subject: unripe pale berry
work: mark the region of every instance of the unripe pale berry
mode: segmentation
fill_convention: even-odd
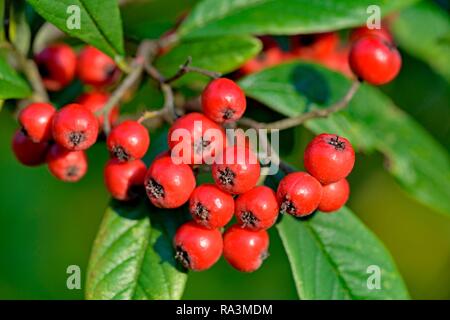
[[[75,53],[70,46],[63,44],[55,44],[46,48],[34,57],[45,87],[50,91],[58,91],[67,86],[73,79],[75,75],[77,59]]]
[[[94,114],[90,111],[78,104],[69,104],[60,109],[53,117],[52,130],[53,137],[58,144],[69,150],[85,150],[91,146],[96,142],[98,134],[98,122]]]
[[[217,229],[209,229],[199,225],[191,221],[180,226],[175,235],[173,242],[176,252],[176,259],[186,268],[195,271],[202,271],[207,269],[216,263],[222,254],[223,246],[223,242],[221,234]]]
[[[163,156],[155,160],[154,160],[147,172],[145,179],[145,186],[147,194],[151,202],[156,206],[162,208],[175,208],[179,207],[188,201],[190,196],[196,185],[196,181],[192,170],[190,166],[182,163],[180,164],[175,164],[169,156]]]
[[[218,161],[212,165],[212,176],[217,186],[221,189],[232,194],[240,194],[250,190],[255,186],[258,181],[260,174],[260,165],[256,156],[249,148],[239,148],[236,146],[231,146],[226,149],[220,161]]]
[[[116,159],[110,159],[105,166],[104,175],[105,184],[109,192],[115,199],[125,201],[133,199],[139,194],[139,190],[144,188],[144,180],[147,169],[145,163],[141,160],[136,160],[125,162],[121,162]]]
[[[342,179],[337,182],[322,186],[323,191],[322,196],[318,209],[323,212],[331,212],[339,210],[343,206],[344,206],[347,201],[349,197],[350,191],[349,183],[346,179]]]
[[[45,159],[49,146],[48,142],[42,142],[36,143],[34,142],[20,130],[18,130],[13,137],[12,142],[12,149],[17,160],[21,163],[26,166],[37,166],[41,164],[45,163]]]
[[[279,212],[279,208],[275,192],[267,186],[258,186],[238,196],[235,202],[235,214],[239,222],[243,227],[254,230],[268,229],[275,223]]]
[[[150,137],[147,129],[137,121],[127,120],[113,128],[107,138],[107,147],[111,155],[121,161],[127,161],[137,159],[141,159],[146,153],[150,144]]]
[[[225,226],[230,221],[233,216],[234,210],[234,200],[231,195],[221,190],[213,184],[203,184],[194,189],[190,197],[189,206],[189,210],[193,218],[197,223],[209,228],[220,228]]]
[[[252,272],[259,269],[264,259],[268,258],[269,237],[266,230],[255,231],[246,229],[238,225],[233,225],[224,233],[223,250],[224,257],[228,263],[236,269],[242,272]]]
[[[220,123],[236,121],[241,118],[246,108],[246,102],[245,95],[241,88],[233,81],[225,78],[221,78],[212,80],[204,90],[202,94],[202,109],[204,114],[213,121]]]
[[[400,54],[397,49],[392,43],[388,42],[382,38],[374,36],[369,36],[358,39],[352,46],[349,57],[350,66],[355,75],[367,82],[374,85],[383,85],[393,80],[398,74],[400,70],[402,62]]]
[[[18,119],[21,125],[23,130],[30,139],[34,142],[43,142],[48,141],[52,139],[52,120],[56,110],[51,104],[47,103],[32,103],[20,111]]]
[[[46,161],[50,172],[54,176],[60,180],[67,182],[74,182],[78,181],[86,174],[88,166],[87,157],[84,151],[71,151],[64,148],[57,144],[54,144],[50,149],[47,155]]]
[[[327,184],[336,182],[348,176],[353,168],[355,160],[355,154],[351,144],[347,139],[333,134],[320,134],[313,139],[308,145],[304,153],[304,165],[306,170],[323,184]]]
[[[289,214],[297,217],[309,215],[317,209],[322,197],[322,186],[314,177],[304,172],[296,172],[286,175],[280,182],[277,191],[277,197],[280,207],[280,212]]]

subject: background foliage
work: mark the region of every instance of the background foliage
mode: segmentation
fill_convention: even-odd
[[[375,2],[387,13],[402,9],[392,29],[402,51],[404,64],[400,76],[391,84],[380,89],[363,88],[355,98],[349,110],[325,120],[309,122],[307,128],[315,132],[332,131],[349,137],[359,151],[355,171],[351,176],[352,196],[348,206],[385,244],[393,256],[413,298],[450,298],[450,248],[449,189],[449,97],[448,74],[449,33],[448,16],[435,3],[401,0]],[[88,175],[77,185],[64,184],[51,178],[43,167],[33,171],[22,167],[14,161],[9,145],[16,124],[8,111],[0,114],[0,173],[0,247],[5,263],[0,264],[0,298],[83,298],[82,291],[68,291],[65,284],[67,265],[80,264],[86,276],[88,255],[108,199],[102,184],[102,167],[107,158],[105,147],[101,143],[89,151],[90,167]],[[183,298],[297,298],[297,291],[301,298],[379,298],[357,287],[362,280],[354,277],[351,268],[374,260],[393,273],[385,274],[383,298],[405,298],[407,294],[397,276],[390,257],[383,252],[380,242],[346,209],[334,216],[316,216],[308,222],[289,223],[289,217],[277,226],[295,273],[293,278],[276,229],[271,230],[271,256],[260,271],[250,275],[236,273],[222,261],[208,272],[190,274]],[[247,0],[219,1],[205,0],[196,5],[180,28],[181,43],[168,54],[157,60],[157,66],[166,74],[170,74],[191,54],[197,66],[224,72],[231,72],[261,49],[260,42],[249,34],[290,34],[331,30],[355,26],[364,22],[366,3],[362,1],[257,1]],[[97,266],[86,290],[89,298],[176,298],[181,295],[187,276],[169,265],[159,263],[159,258],[171,259],[168,247],[175,220],[164,220],[155,212],[149,220],[138,219],[146,207],[126,208],[113,202],[104,218],[91,263]],[[126,1],[120,16],[115,0],[96,1],[78,0],[87,29],[81,33],[66,30],[71,35],[93,44],[120,61],[125,53],[122,34],[135,41],[159,36],[172,26],[179,15],[197,2],[162,1],[158,0]],[[245,78],[240,82],[248,95],[280,113],[289,116],[300,113],[307,107],[324,107],[343,95],[347,84],[344,78],[321,67],[299,64],[287,64]],[[21,98],[30,94],[26,83],[0,58],[0,99]],[[282,155],[292,163],[301,167],[300,156],[312,133],[296,128],[289,131],[287,142],[282,148]],[[59,27],[65,30],[64,11],[68,2],[28,0],[36,11]],[[206,82],[202,77],[186,77],[176,84],[187,93]],[[112,240],[110,232],[128,232],[112,252],[105,249]],[[158,94],[149,96],[144,87],[137,96],[151,105],[161,101]],[[56,101],[68,101],[81,87],[76,83]],[[136,264],[159,266],[150,274],[136,273]],[[364,252],[370,259],[348,250],[351,240],[356,240],[360,252]],[[315,274],[308,261],[320,261],[322,272]],[[14,41],[24,43],[27,32],[14,35]],[[153,133],[152,149],[158,149],[158,133]],[[389,159],[388,170],[392,176],[383,169],[383,155]],[[297,70],[303,78],[299,79],[285,77]],[[268,109],[263,109],[266,117],[280,117]],[[107,268],[116,273],[94,274]],[[142,277],[144,286],[136,286],[137,277]],[[319,277],[321,285],[314,288],[315,277]],[[426,28],[420,28],[419,21],[428,21]],[[128,107],[138,106],[143,102],[132,101]],[[315,249],[317,236],[322,246]],[[28,5],[29,14],[39,20]],[[338,291],[325,290],[338,285]],[[156,285],[163,277],[166,282]]]

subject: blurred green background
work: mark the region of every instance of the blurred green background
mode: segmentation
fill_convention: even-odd
[[[3,110],[0,115],[0,299],[83,299],[83,290],[68,290],[66,286],[66,268],[70,265],[80,265],[84,277],[91,246],[109,197],[103,185],[102,169],[107,157],[104,143],[99,143],[89,151],[90,167],[88,174],[81,182],[74,184],[63,183],[50,176],[45,167],[35,168],[25,168],[15,160],[10,147],[10,139],[18,126],[9,111]],[[352,194],[349,206],[384,242],[392,254],[405,280],[412,297],[418,299],[450,299],[450,220],[410,199],[383,169],[383,159],[379,154],[366,155],[358,154],[355,170],[350,177]],[[208,272],[190,274],[184,297],[188,299],[297,299],[287,260],[278,237],[272,229],[271,246],[271,256],[259,271],[249,275],[236,272],[222,260]],[[400,75],[393,83],[383,89],[399,106],[414,116],[448,151],[450,137],[449,88],[447,82],[431,71],[429,67],[403,53],[404,66]],[[300,155],[305,142],[311,137],[305,130],[294,130],[299,147],[290,159],[300,165]]]

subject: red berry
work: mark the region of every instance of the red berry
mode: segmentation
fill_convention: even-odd
[[[317,209],[322,197],[322,186],[314,177],[304,172],[296,172],[286,175],[280,182],[277,191],[277,197],[280,207],[280,212],[289,214],[295,216],[305,216],[310,214]]]
[[[142,160],[137,160],[125,162],[121,162],[116,159],[110,159],[105,166],[104,175],[105,183],[108,190],[115,199],[125,201],[130,200],[136,197],[138,189],[142,188],[144,184],[144,180],[147,169],[145,164]]]
[[[73,79],[75,75],[76,65],[77,60],[75,52],[73,51],[71,47],[65,44],[55,44],[46,48],[34,57],[45,87],[50,91],[58,91],[67,86]]]
[[[339,34],[335,32],[328,32],[326,33],[322,33],[306,35],[301,35],[293,37],[294,41],[293,46],[294,51],[294,55],[302,59],[318,59],[323,58],[335,52],[338,46],[340,41]]]
[[[96,87],[100,87],[108,85],[115,81],[119,74],[119,72],[113,59],[94,47],[90,46],[86,46],[79,55],[77,66],[77,74],[81,81],[85,83]]]
[[[87,161],[87,157],[84,151],[71,151],[64,148],[57,144],[54,144],[50,149],[47,155],[46,159],[49,171],[57,178],[63,181],[70,182],[75,182],[79,180],[84,176],[87,171],[88,165]]]
[[[177,230],[173,241],[176,252],[176,259],[186,268],[195,271],[201,271],[209,268],[216,263],[222,254],[223,244],[221,233],[216,229],[209,229],[199,225],[192,221],[184,224]]]
[[[221,78],[211,81],[202,93],[202,110],[207,117],[218,123],[231,122],[240,119],[245,111],[246,107],[246,101],[244,93],[240,87],[233,81],[225,78]]]
[[[68,150],[84,150],[93,145],[96,141],[98,133],[98,122],[94,114],[85,108],[78,104],[70,104],[65,106],[56,113],[53,118],[52,129],[53,136],[56,142]]]
[[[208,228],[220,228],[225,226],[232,218],[234,211],[234,200],[232,196],[221,190],[216,186],[212,184],[203,184],[196,188],[192,193],[190,197],[189,208],[191,215],[196,222]]]
[[[141,124],[136,121],[126,120],[112,129],[107,138],[107,147],[112,156],[115,157],[121,161],[127,161],[137,159],[141,159],[146,153],[150,144],[150,137],[147,129]]]
[[[269,237],[266,230],[255,231],[246,229],[238,225],[233,225],[225,232],[223,242],[223,254],[228,263],[236,269],[243,272],[252,272],[259,269],[264,259],[268,257]]]
[[[388,83],[396,77],[400,70],[402,62],[400,54],[396,48],[392,43],[388,42],[382,38],[373,36],[368,36],[359,39],[353,44],[350,52],[349,61],[351,69],[358,77],[367,82],[374,85],[380,85]]]
[[[258,186],[242,194],[236,199],[235,206],[235,213],[239,223],[244,227],[253,230],[257,230],[268,229],[275,223],[278,216],[279,210],[278,204],[275,192],[267,186]]]
[[[320,134],[313,139],[308,145],[304,154],[304,165],[306,170],[323,184],[327,184],[336,182],[348,176],[353,168],[355,160],[355,153],[349,141],[345,138],[330,134]]]
[[[262,52],[256,57],[246,62],[239,70],[245,75],[255,73],[264,69],[271,66],[279,64],[284,61],[285,54],[280,48],[276,47],[271,47],[266,49]]]
[[[34,142],[40,142],[47,141],[51,140],[52,136],[52,120],[54,113],[55,115],[56,110],[51,104],[45,103],[32,103],[20,111],[18,119],[23,129],[27,136]]]
[[[194,189],[196,184],[195,178],[193,173],[191,167],[185,164],[175,164],[170,157],[166,156],[161,158],[154,160],[147,172],[145,179],[145,186],[147,194],[151,202],[156,206],[162,208],[175,208],[179,207],[188,201],[190,196]]]
[[[213,178],[217,186],[223,190],[232,194],[240,194],[250,190],[255,186],[258,181],[260,174],[260,165],[256,156],[249,148],[242,148],[238,149],[235,145],[227,148],[219,161],[216,161],[212,166],[212,172]]]
[[[82,95],[77,99],[77,103],[78,103],[89,110],[95,114],[102,109],[109,99],[110,95],[106,93],[102,92],[97,92],[96,91],[92,92],[86,93]],[[114,124],[117,120],[119,115],[119,110],[118,106],[114,106],[109,114],[109,121],[110,125]],[[104,118],[103,113],[97,116],[99,124],[99,130],[103,127]]]
[[[390,33],[385,27],[382,27],[378,29],[369,29],[366,25],[361,27],[356,28],[351,32],[350,37],[350,41],[353,42],[357,41],[361,38],[368,36],[374,36],[379,37],[383,39],[388,42],[392,43],[393,41],[392,35]]]
[[[194,112],[183,116],[176,120],[169,130],[168,137],[168,144],[172,152],[172,156],[176,158],[181,159],[184,164],[194,164],[211,163],[218,150],[221,152],[226,145],[226,136],[223,128],[202,114]]]
[[[339,210],[347,201],[349,197],[350,189],[348,181],[346,179],[342,179],[337,182],[322,186],[323,191],[322,196],[318,209],[324,212],[331,212]]]
[[[12,140],[12,148],[15,155],[18,161],[24,165],[29,166],[36,166],[44,163],[49,144],[46,142],[34,143],[31,139],[20,130],[17,130]]]

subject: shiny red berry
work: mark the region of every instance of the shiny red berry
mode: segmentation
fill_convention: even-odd
[[[145,163],[141,160],[136,160],[125,162],[121,162],[116,159],[111,159],[106,164],[104,172],[104,176],[105,184],[109,192],[115,199],[125,201],[130,200],[136,197],[140,189],[143,189],[145,176],[147,169]]]
[[[75,75],[77,59],[75,53],[70,46],[63,44],[55,44],[46,48],[34,57],[45,87],[50,91],[58,91],[67,86],[73,79]]]
[[[322,186],[314,177],[304,172],[296,172],[286,175],[280,182],[277,191],[277,197],[281,213],[286,213],[297,217],[309,215],[317,209],[322,197]]]
[[[52,175],[60,180],[68,182],[74,182],[78,181],[86,174],[88,166],[87,157],[84,151],[72,151],[68,150],[57,144],[54,144],[50,149],[47,155],[46,159],[49,171],[53,174]]]
[[[30,139],[34,142],[41,142],[48,141],[52,139],[52,120],[56,110],[51,104],[45,103],[32,103],[20,111],[18,118],[23,130]]]
[[[150,137],[147,129],[137,121],[127,120],[113,128],[107,138],[107,147],[111,155],[121,161],[127,161],[137,159],[141,159],[146,153],[150,144]]]
[[[182,163],[180,164],[175,164],[170,157],[164,156],[155,160],[154,160],[147,172],[145,179],[145,186],[147,194],[151,202],[156,206],[162,208],[175,208],[179,207],[188,201],[190,196],[194,189],[196,184],[195,178],[192,170],[190,166]]]
[[[323,184],[327,184],[336,182],[348,176],[352,170],[355,162],[355,154],[352,146],[348,140],[339,136],[331,134],[320,134],[313,139],[308,145],[304,153],[304,165],[306,170]]]
[[[246,229],[238,225],[233,225],[225,232],[223,242],[223,255],[227,262],[236,269],[242,272],[252,272],[259,269],[264,259],[268,258],[269,237],[266,230],[255,231]]]
[[[176,252],[176,259],[186,268],[195,271],[202,271],[207,269],[216,263],[222,254],[223,246],[223,242],[221,234],[217,229],[209,229],[199,225],[192,221],[180,226],[175,235],[173,242]]]
[[[18,129],[13,137],[12,142],[12,149],[18,161],[24,165],[29,166],[36,166],[44,163],[47,151],[49,146],[47,142],[42,142],[36,143],[31,140],[25,133]]]
[[[256,156],[249,148],[239,148],[235,146],[232,146],[227,148],[223,154],[212,166],[212,176],[217,186],[223,190],[232,194],[240,194],[250,190],[255,186],[258,181],[260,174],[260,165]]]
[[[69,150],[84,150],[90,147],[96,142],[98,133],[98,122],[94,114],[90,111],[78,104],[70,104],[65,106],[56,113],[53,118],[52,129],[52,133],[55,141],[63,147]]]
[[[204,90],[201,97],[203,113],[209,118],[218,123],[231,122],[240,119],[245,111],[246,107],[246,102],[245,95],[241,88],[233,81],[225,78],[219,78],[210,82]]]
[[[362,27],[355,28],[350,34],[350,42],[354,42],[364,37],[369,36],[375,36],[383,39],[388,42],[392,43],[393,41],[392,35],[390,33],[387,28],[382,26],[381,28],[370,29],[366,26],[362,26]]]
[[[97,87],[101,87],[106,86],[114,82],[117,78],[119,74],[119,71],[113,59],[94,47],[90,46],[86,46],[79,54],[77,66],[77,74],[80,80],[85,83]]]
[[[367,82],[374,85],[382,85],[387,83],[394,79],[398,74],[400,70],[402,62],[400,54],[395,46],[382,38],[374,36],[368,36],[359,39],[352,45],[349,57],[350,66],[355,75]]]
[[[86,93],[82,95],[78,98],[76,102],[89,110],[95,114],[102,109],[109,99],[110,95],[106,93],[98,91],[94,91],[92,92]],[[117,121],[119,114],[119,110],[118,106],[114,106],[110,111],[108,119],[111,126]],[[97,115],[96,114],[99,124],[100,131],[103,127],[104,117],[102,112],[101,114]]]
[[[191,194],[189,204],[189,210],[193,218],[197,223],[209,228],[220,228],[225,226],[230,221],[233,216],[234,210],[234,200],[231,195],[221,190],[213,184],[204,184],[197,187]]]
[[[239,223],[244,227],[253,230],[269,229],[276,221],[279,212],[279,208],[275,192],[271,188],[264,186],[258,186],[238,196],[235,203],[235,213]]]
[[[172,156],[179,159],[186,164],[193,164],[212,163],[215,155],[222,151],[226,145],[226,136],[224,130],[219,125],[200,113],[194,112],[183,116],[177,119],[171,127],[168,134],[168,144],[172,152]]]
[[[350,191],[349,183],[346,179],[342,179],[337,182],[322,186],[323,191],[322,196],[318,209],[324,212],[331,212],[339,210],[343,206],[344,206],[347,201],[349,197]]]

